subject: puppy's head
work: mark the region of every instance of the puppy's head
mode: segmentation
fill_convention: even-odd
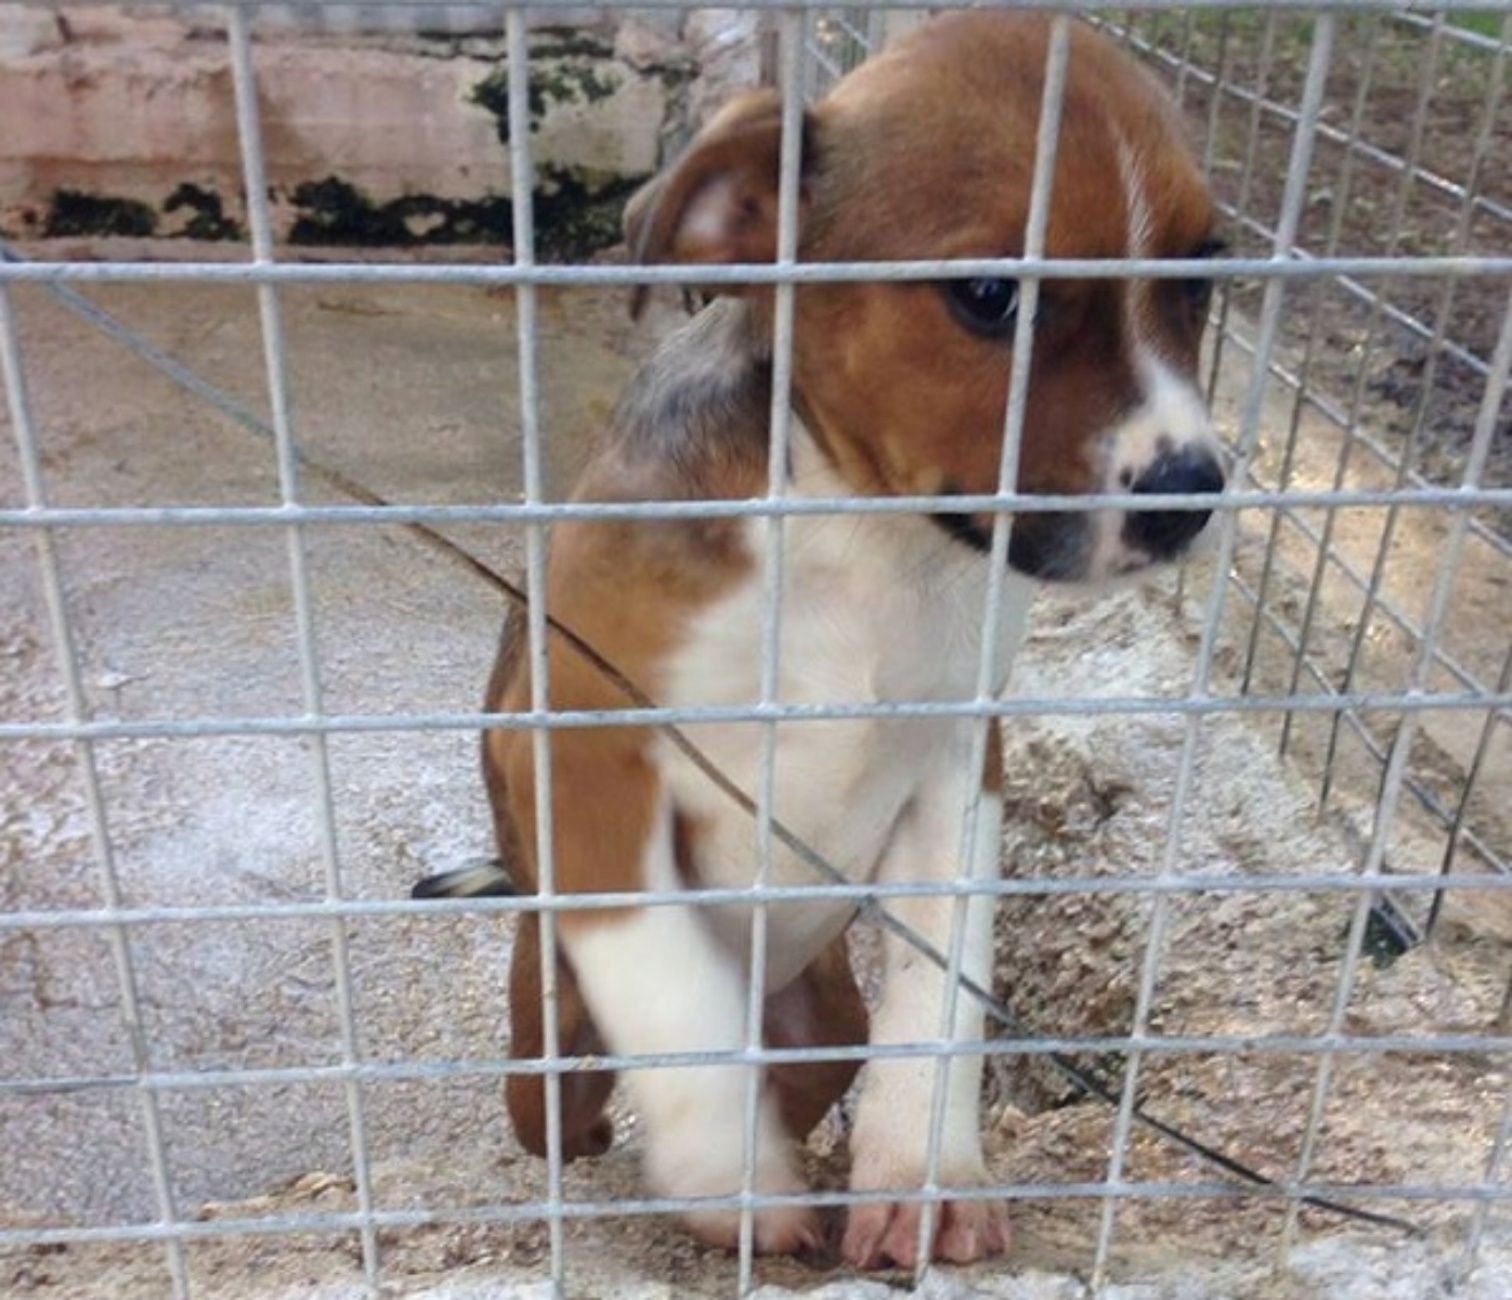
[[[1042,16],[986,12],[936,17],[845,79],[806,119],[800,203],[800,257],[807,262],[1013,257],[1023,254],[1050,26]],[[937,522],[964,545],[986,549],[992,519],[949,511],[949,497],[995,491],[1021,287],[1010,279],[949,279],[938,282],[815,284],[797,290],[794,375],[800,409],[826,454],[859,492],[941,497]],[[1207,279],[1048,279],[1040,285],[1017,487],[1028,494],[1209,494],[1224,486],[1217,448],[1195,378],[1211,285]],[[1078,23],[1073,29],[1045,251],[1049,258],[1202,258],[1214,250],[1214,208],[1173,112],[1158,86],[1112,44]],[[739,99],[715,119],[676,166],[637,196],[626,217],[631,252],[638,260],[734,263],[772,261],[776,248],[781,108],[774,94]],[[1019,514],[1012,533],[1010,564],[1044,579],[1088,580],[1129,572],[1186,554],[1206,525],[1206,511],[1109,509],[1092,505],[1077,511]]]

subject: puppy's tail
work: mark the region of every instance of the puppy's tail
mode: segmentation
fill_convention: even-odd
[[[475,860],[462,867],[424,877],[413,886],[410,895],[414,899],[498,897],[514,895],[517,891],[506,864],[499,858]]]

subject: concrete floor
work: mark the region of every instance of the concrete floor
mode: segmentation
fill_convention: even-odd
[[[311,456],[398,502],[499,502],[518,497],[520,474],[513,302],[472,289],[293,289],[282,295],[296,430]],[[280,528],[77,528],[57,540],[89,713],[98,718],[286,717],[303,712],[286,536]],[[128,904],[178,905],[315,899],[323,895],[322,839],[312,752],[300,740],[234,737],[104,743],[96,750],[116,864]],[[61,506],[274,504],[278,488],[272,448],[166,380],[39,289],[14,294],[49,503]],[[306,534],[325,710],[365,714],[468,710],[479,700],[503,606],[487,585],[401,528],[319,529]],[[131,947],[155,1069],[183,1071],[329,1062],[340,1058],[328,927],[321,923],[157,924],[134,932]],[[472,733],[339,735],[329,745],[343,890],[357,898],[402,897],[415,877],[489,849]],[[490,1056],[501,1039],[497,924],[422,926],[377,922],[352,927],[352,962],[363,1049],[383,1057]],[[121,1089],[0,1101],[0,1202],[86,1224],[155,1214],[136,1097]],[[336,1087],[172,1092],[163,1101],[180,1206],[239,1196],[312,1168],[348,1168],[346,1108]],[[131,1072],[107,941],[93,932],[41,932],[0,936],[0,1074],[32,1078]],[[0,908],[96,904],[103,898],[77,757],[70,745],[0,745]],[[108,287],[90,290],[100,304],[264,419],[268,405],[254,293],[201,287]],[[626,372],[623,305],[579,296],[543,302],[542,364],[551,478],[562,482]],[[30,537],[0,532],[0,716],[11,722],[64,717],[65,704]],[[457,535],[474,554],[507,570],[521,541],[503,528],[472,527]],[[369,1139],[379,1148],[404,1145],[413,1123],[400,1107],[376,1105]],[[8,430],[0,454],[0,503],[21,504],[18,468]],[[344,501],[318,473],[305,474],[306,500]],[[476,1122],[462,1112],[442,1126],[462,1140]]]

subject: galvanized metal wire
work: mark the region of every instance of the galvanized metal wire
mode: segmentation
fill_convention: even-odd
[[[1176,76],[1182,94],[1201,87],[1244,104],[1251,127],[1235,221],[1267,244],[1268,254],[1195,262],[1148,259],[1064,262],[1041,257],[1057,117],[1045,113],[1027,247],[1023,258],[827,266],[796,261],[800,90],[814,94],[876,44],[897,2],[840,10],[808,0],[763,0],[782,30],[785,139],[778,260],[770,266],[701,268],[701,282],[777,285],[772,465],[786,463],[794,286],[812,282],[1012,275],[1024,284],[1018,355],[1028,358],[1033,298],[1045,277],[1205,276],[1264,287],[1257,320],[1224,319],[1229,347],[1250,355],[1253,378],[1239,410],[1237,489],[1211,501],[1128,494],[1107,504],[1217,510],[1224,528],[1218,580],[1206,597],[1190,687],[1177,697],[992,697],[990,634],[974,699],[791,707],[778,702],[782,531],[794,516],[930,511],[936,501],[789,498],[776,469],[765,498],[751,501],[596,504],[548,501],[543,485],[536,294],[547,285],[683,284],[685,269],[542,265],[533,246],[529,131],[511,132],[514,258],[508,266],[280,262],[273,238],[258,111],[254,24],[270,16],[351,8],[250,1],[206,12],[225,15],[251,234],[250,259],[191,264],[31,261],[0,247],[0,358],[25,494],[19,507],[0,509],[0,526],[32,536],[67,703],[62,719],[0,724],[0,741],[62,741],[75,747],[84,784],[102,905],[0,912],[0,935],[77,929],[107,936],[132,1071],[0,1079],[0,1098],[122,1091],[138,1097],[157,1212],[152,1222],[0,1229],[0,1247],[120,1241],[160,1242],[174,1295],[192,1294],[185,1246],[220,1236],[356,1232],[365,1288],[376,1296],[385,1281],[380,1230],[441,1223],[546,1222],[553,1293],[572,1294],[564,1229],[575,1220],[725,1206],[741,1212],[737,1290],[755,1286],[753,1211],[769,1204],[851,1205],[880,1197],[839,1191],[777,1197],[756,1192],[749,1160],[740,1191],[718,1199],[574,1199],[566,1194],[559,1125],[561,1076],[574,1070],[737,1064],[750,1068],[741,1124],[749,1154],[757,1136],[760,1066],[781,1062],[916,1057],[936,1062],[930,1171],[921,1188],[885,1197],[922,1202],[925,1234],[942,1198],[1089,1199],[1102,1205],[1091,1270],[1105,1281],[1123,1208],[1133,1199],[1258,1196],[1285,1202],[1284,1251],[1304,1204],[1432,1201],[1473,1206],[1463,1254],[1469,1274],[1493,1210],[1512,1202],[1506,1176],[1512,1127],[1510,1093],[1480,1183],[1335,1186],[1314,1176],[1313,1159],[1339,1056],[1425,1051],[1450,1056],[1512,1051],[1508,1031],[1356,1036],[1345,1027],[1371,905],[1383,889],[1421,902],[1430,925],[1444,890],[1512,891],[1512,850],[1477,832],[1469,806],[1498,728],[1512,727],[1512,645],[1489,677],[1447,642],[1457,558],[1473,543],[1512,565],[1512,542],[1485,522],[1486,511],[1512,509],[1512,490],[1482,480],[1512,371],[1512,296],[1491,356],[1455,337],[1449,320],[1455,285],[1512,280],[1506,253],[1343,254],[1336,225],[1322,256],[1299,246],[1313,148],[1323,140],[1379,165],[1457,205],[1462,234],[1472,219],[1512,224],[1512,210],[1480,191],[1478,175],[1450,176],[1424,161],[1425,87],[1410,145],[1399,155],[1360,139],[1366,85],[1345,127],[1323,114],[1323,91],[1339,16],[1385,12],[1378,0],[1272,4],[1267,49],[1279,14],[1315,13],[1305,89],[1294,107],[1259,80],[1246,88],[1195,60],[1190,24],[1177,49],[1129,24],[1128,40]],[[1185,730],[1158,874],[979,881],[846,886],[821,870],[805,885],[773,887],[767,869],[776,844],[794,845],[773,810],[776,723],[841,718],[971,718],[982,758],[990,719],[1049,714],[1175,717]],[[753,968],[742,1050],[581,1059],[564,1055],[555,1020],[556,918],[579,908],[686,905],[685,894],[563,895],[554,886],[550,747],[557,729],[637,724],[672,729],[716,721],[753,723],[767,734],[755,797],[738,792],[757,821],[760,856],[752,888],[703,892],[700,905],[753,904]],[[336,478],[357,504],[309,504],[300,479],[323,469],[301,459],[293,429],[278,294],[288,284],[449,284],[513,287],[517,303],[524,500],[499,506],[396,505]],[[302,688],[299,716],[104,719],[89,715],[57,540],[65,528],[276,528],[285,536]],[[546,531],[569,518],[760,518],[771,540],[761,698],[742,708],[670,709],[642,696],[626,709],[570,713],[549,708]],[[312,529],[406,525],[428,530],[483,521],[523,525],[527,539],[524,599],[533,691],[528,711],[357,715],[327,710],[305,547]],[[268,507],[56,507],[43,493],[42,452],[10,290],[39,284],[276,449],[280,504]],[[129,906],[122,891],[94,751],[105,740],[239,736],[296,736],[308,745],[320,832],[321,898],[226,906]],[[473,730],[485,725],[530,730],[536,766],[540,895],[450,903],[357,899],[346,893],[326,746],[333,735]],[[153,926],[317,920],[328,927],[340,1060],[323,1065],[183,1071],[159,1068],[143,1021],[135,947]],[[540,915],[546,1046],[543,1060],[374,1060],[362,1053],[347,927],[364,917],[524,912]],[[1321,718],[1364,744],[1381,773],[1369,842],[1353,870],[1286,876],[1192,874],[1181,858],[1201,728],[1213,717],[1285,718]],[[957,920],[945,951],[926,951],[950,976],[938,1041],[859,1048],[777,1050],[763,1046],[761,980],[768,904],[840,897],[888,924],[888,901],[923,896],[955,899]],[[1202,893],[1328,890],[1349,901],[1351,920],[1326,1029],[1316,1034],[1166,1035],[1150,1028],[1173,902]],[[329,1083],[344,1095],[357,1208],[345,1213],[277,1213],[197,1222],[177,1203],[161,1103],[170,1092]],[[1098,1036],[1025,1029],[986,991],[960,978],[966,900],[1075,893],[1144,896],[1153,901],[1130,1032]],[[546,1197],[520,1203],[390,1209],[374,1200],[364,1086],[513,1075],[545,1076],[550,1138]],[[1106,1177],[1072,1183],[1016,1183],[967,1192],[937,1186],[944,1080],[952,1062],[965,1053],[1056,1058],[1111,1051],[1127,1063],[1119,1086],[1092,1085],[1116,1107]],[[1361,431],[1360,386],[1344,399],[1313,389],[1312,340],[1297,360],[1280,338],[1290,289],[1327,278],[1363,305],[1373,326],[1387,321],[1473,372],[1485,386],[1460,482],[1430,482],[1405,453]],[[1226,1176],[1176,1184],[1128,1179],[1132,1134],[1144,1122],[1175,1142],[1185,1137],[1139,1105],[1141,1062],[1153,1053],[1300,1053],[1316,1063],[1306,1134],[1290,1176],[1272,1182],[1192,1139]],[[257,287],[271,417],[266,422],[89,302],[79,287],[107,283],[245,284]],[[1337,548],[1333,522],[1344,509],[1442,511],[1448,522],[1443,567],[1422,611],[1407,609],[1380,576],[1390,523],[1371,572]],[[1358,637],[1343,682],[1311,652],[1311,632],[1324,575],[1340,576],[1415,647],[1408,679],[1389,687],[1357,678]],[[1255,469],[1266,384],[1275,376],[1294,388],[1292,440],[1304,412],[1322,412],[1350,435],[1328,489],[1297,487],[1288,455],[1274,480]],[[1276,611],[1269,562],[1253,584],[1234,565],[1238,515],[1270,511],[1272,555],[1284,523],[1314,549],[1308,604],[1297,622]],[[996,628],[1011,515],[1076,506],[1078,498],[1023,498],[1012,492],[1027,391],[1027,362],[1013,371],[999,491],[956,504],[995,516],[985,627]],[[1294,654],[1287,690],[1219,692],[1213,671],[1230,595],[1253,610],[1250,657],[1262,633],[1279,635]],[[1477,742],[1457,798],[1446,801],[1414,773],[1411,746],[1424,720],[1452,712],[1478,724]],[[1258,166],[1257,134],[1266,121],[1290,131],[1292,158],[1276,222],[1256,221],[1243,202]],[[528,119],[529,61],[524,12],[424,0],[376,0],[414,15],[435,8],[504,14],[512,121]],[[1439,871],[1392,871],[1386,848],[1409,797],[1444,830]],[[1489,163],[1509,43],[1410,14],[1391,19],[1482,51],[1497,69],[1486,93],[1476,157]],[[956,998],[981,998],[1012,1036],[966,1046],[947,1041]],[[1441,311],[1420,320],[1368,285],[1428,278],[1441,284]],[[1390,487],[1353,486],[1347,471],[1353,454],[1370,455],[1395,475]],[[1054,107],[1065,42],[1050,63],[1045,102]],[[1148,0],[1120,12],[1157,15],[1178,5]],[[1381,716],[1397,720],[1384,743],[1368,725]],[[963,861],[973,838],[975,811],[963,814]],[[540,0],[534,10],[576,8],[569,0]],[[1474,0],[1450,0],[1447,14],[1480,8]]]

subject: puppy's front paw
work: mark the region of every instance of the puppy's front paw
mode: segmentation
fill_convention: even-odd
[[[824,1234],[819,1215],[809,1207],[782,1206],[753,1211],[755,1251],[765,1254],[804,1254],[818,1252],[824,1244]],[[737,1210],[692,1211],[683,1216],[691,1231],[705,1243],[722,1249],[735,1250],[739,1244],[740,1216]]]
[[[850,1210],[843,1245],[844,1258],[856,1268],[871,1269],[892,1265],[911,1269],[918,1261],[923,1204],[916,1202],[881,1202],[855,1206]],[[1006,1205],[990,1200],[946,1201],[935,1208],[930,1258],[962,1265],[1005,1252],[1011,1240]]]
[[[678,1150],[666,1144],[648,1153],[648,1174],[654,1187],[662,1194],[678,1197],[728,1196],[739,1192],[742,1182],[740,1152],[714,1140]],[[800,1206],[770,1206],[753,1211],[755,1249],[762,1254],[799,1253],[819,1250],[825,1237],[820,1218],[813,1208]],[[764,1138],[756,1162],[753,1190],[759,1193],[778,1195],[802,1192],[807,1186],[798,1172],[787,1141]],[[728,1250],[739,1248],[740,1210],[729,1208],[683,1210],[681,1217],[695,1235],[707,1244]]]

